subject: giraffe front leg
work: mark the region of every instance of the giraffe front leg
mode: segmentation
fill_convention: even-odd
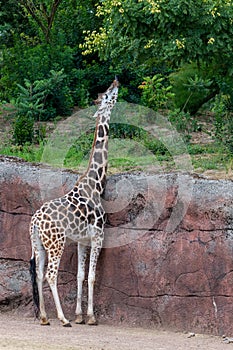
[[[94,285],[95,279],[94,277],[90,277],[89,279],[88,277],[88,309],[87,313],[88,319],[87,324],[90,325],[97,325],[97,321],[95,315],[94,316],[93,305],[93,301]]]
[[[76,318],[75,323],[78,324],[84,324],[85,322],[83,317],[82,308],[82,293],[83,283],[85,276],[85,266],[87,251],[87,246],[80,243],[78,245],[78,265],[77,284],[77,303],[76,310],[75,315],[76,313]]]
[[[97,321],[94,314],[93,305],[93,300],[94,288],[95,278],[96,268],[97,262],[102,245],[102,240],[101,240],[97,238],[97,240],[92,241],[90,257],[90,261],[88,279],[88,308],[87,312],[88,320],[87,324],[90,325],[97,325]]]
[[[46,276],[49,285],[53,296],[57,312],[57,316],[58,318],[62,323],[64,327],[71,327],[71,325],[69,321],[65,318],[61,305],[60,300],[57,289],[57,280],[58,270],[60,262],[61,257],[52,257],[49,253],[48,258],[48,266]]]

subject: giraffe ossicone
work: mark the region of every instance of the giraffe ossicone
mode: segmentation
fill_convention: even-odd
[[[48,325],[49,321],[45,309],[43,293],[43,283],[46,254],[48,258],[46,277],[52,293],[57,311],[57,317],[66,327],[71,326],[70,322],[65,317],[61,305],[57,287],[57,279],[59,266],[66,242],[68,238],[78,243],[77,299],[76,312],[76,323],[84,323],[84,319],[82,309],[82,287],[85,275],[85,265],[88,246],[90,246],[90,254],[88,278],[88,306],[87,313],[88,319],[87,324],[92,325],[97,324],[93,309],[93,295],[95,278],[96,266],[100,251],[102,247],[104,236],[105,212],[101,202],[101,197],[105,188],[107,166],[109,121],[110,121],[111,111],[115,104],[117,99],[119,82],[116,78],[109,88],[102,94],[100,94],[95,102],[98,106],[95,116],[97,120],[92,148],[88,167],[85,173],[80,177],[75,185],[68,193],[61,197],[49,201],[42,205],[40,209],[36,211],[31,220],[30,229],[30,234],[32,249],[32,254],[30,262],[30,267],[33,290],[33,298],[37,314],[40,318],[41,325]]]

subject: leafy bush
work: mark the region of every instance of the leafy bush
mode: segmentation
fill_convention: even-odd
[[[221,94],[215,98],[215,103],[212,109],[214,113],[214,125],[213,134],[214,138],[228,149],[229,152],[233,154],[233,117],[232,113],[228,109],[229,96]]]
[[[176,129],[177,131],[182,133],[186,142],[189,142],[191,138],[191,133],[194,132],[199,131],[201,128],[201,124],[196,121],[194,117],[191,116],[189,112],[185,112],[181,110],[177,109],[173,109],[175,110],[169,111],[169,120]]]
[[[177,109],[183,110],[192,114],[196,113],[199,108],[208,100],[208,96],[212,97],[213,86],[213,81],[209,79],[205,72],[195,64],[186,64],[181,67],[177,72],[173,73],[169,76],[172,86],[172,91],[174,94],[174,102]]]
[[[70,74],[75,67],[73,56],[73,50],[66,46],[62,47],[58,45],[37,45],[33,46],[23,42],[19,39],[15,38],[14,46],[10,48],[4,48],[2,51],[2,58],[0,82],[0,99],[8,101],[11,98],[15,98],[17,94],[17,84],[24,85],[25,79],[32,82],[45,80],[51,78],[51,71],[60,72],[62,69],[64,74],[66,74],[66,79],[60,87],[69,86],[70,80],[71,79]],[[69,79],[67,78],[69,74]]]
[[[131,139],[137,142],[142,144],[143,146],[154,154],[156,155],[160,154],[161,155],[168,154],[168,151],[161,141],[160,141],[152,135],[151,135],[145,130],[133,125],[127,124],[121,124],[113,123],[111,124],[110,125],[110,130],[111,138],[127,139]]]
[[[88,155],[91,149],[93,141],[93,136],[94,130],[90,130],[89,132],[81,134],[79,138],[71,147],[67,153],[64,161],[64,165],[68,167],[70,166],[79,165],[84,158]]]
[[[34,139],[34,121],[36,117],[42,113],[43,103],[40,103],[44,96],[43,93],[36,91],[36,93],[33,92],[33,88],[29,81],[25,80],[25,87],[18,84],[18,88],[20,92],[18,97],[13,104],[16,110],[15,119],[13,123],[13,140],[14,144],[19,145],[23,145],[27,143],[32,143]]]
[[[220,103],[219,107],[221,108],[224,107],[224,111],[228,111],[232,112],[233,110],[233,85],[232,72],[228,75],[224,75],[224,77],[218,76],[216,78],[220,91],[220,95],[214,101]],[[220,105],[223,104],[223,106]]]
[[[40,119],[40,115],[43,113],[43,109],[44,105],[43,101],[45,97],[45,91],[41,91],[40,87],[39,89],[37,83],[31,85],[30,81],[29,81],[25,79],[25,87],[18,84],[17,85],[19,93],[17,98],[15,102],[13,100],[12,102],[15,107],[17,111],[17,115],[24,115],[33,119],[34,120],[39,120]]]
[[[65,74],[63,68],[59,71],[50,70],[50,76],[46,79],[40,81],[36,81],[35,83],[38,89],[39,89],[43,92],[45,96],[44,101],[44,111],[42,115],[43,120],[47,120],[54,119],[58,115],[69,115],[73,106],[73,100],[68,83],[67,79],[67,75]]]
[[[15,120],[13,124],[13,140],[14,144],[19,145],[23,145],[27,143],[32,143],[34,138],[34,122],[33,118],[26,115],[18,115]]]
[[[73,100],[75,105],[77,105],[82,108],[88,107],[89,103],[89,83],[86,77],[86,73],[84,69],[74,69],[71,73],[72,78],[71,80],[70,87]]]
[[[17,84],[18,90],[18,97],[13,103],[17,110],[17,114],[26,114],[32,116],[34,120],[46,120],[51,119],[60,114],[63,115],[69,114],[72,103],[70,100],[70,96],[68,92],[68,88],[65,83],[66,76],[63,72],[63,70],[57,72],[52,70],[49,78],[41,80],[37,80],[32,83],[26,79],[24,81],[24,86]]]
[[[61,69],[59,72],[51,71],[51,76],[47,79],[36,81],[32,83],[25,78],[25,86],[17,85],[19,94],[16,100],[12,101],[15,111],[16,118],[13,124],[13,137],[14,143],[22,145],[27,142],[31,143],[34,139],[34,121],[39,120],[47,120],[57,116],[62,111],[64,116],[69,110],[70,105],[67,99],[66,94],[67,87],[61,85],[66,77]],[[37,134],[38,137],[45,132],[39,127]]]
[[[118,123],[110,123],[110,132],[111,138],[126,139],[124,138],[131,139],[137,139],[141,140],[145,137],[146,133],[144,130],[136,126],[128,124]]]
[[[160,109],[167,108],[171,102],[175,94],[171,92],[172,86],[166,84],[164,77],[161,74],[157,74],[152,77],[145,77],[143,83],[138,87],[143,90],[142,91],[141,103],[145,106],[146,106],[155,110],[155,111]]]

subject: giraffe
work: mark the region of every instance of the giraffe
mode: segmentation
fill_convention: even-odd
[[[77,242],[78,252],[77,291],[76,318],[75,323],[80,324],[85,322],[84,320],[81,303],[82,299],[82,289],[85,273],[85,265],[88,245],[90,248],[90,254],[88,278],[88,295],[87,324],[94,325],[97,323],[93,310],[93,291],[94,287],[96,266],[99,254],[101,250],[104,236],[105,212],[101,202],[101,198],[105,188],[107,166],[108,148],[108,136],[111,111],[115,104],[117,99],[119,82],[116,78],[106,92],[98,95],[98,99],[94,102],[99,106],[94,116],[96,119],[96,125],[91,153],[87,170],[78,180],[73,188],[66,194],[59,198],[51,200],[43,204],[40,209],[36,211],[31,220],[30,229],[30,236],[32,248],[32,254],[30,262],[30,269],[33,288],[33,298],[37,315],[40,316],[40,325],[49,325],[50,323],[45,310],[44,300],[42,291],[46,253],[48,258],[46,277],[53,296],[57,312],[57,317],[65,327],[71,327],[70,323],[65,317],[61,305],[57,289],[57,280],[59,265],[65,245],[67,239]]]

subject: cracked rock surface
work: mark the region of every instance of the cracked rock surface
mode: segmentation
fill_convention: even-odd
[[[95,303],[97,316],[100,323],[133,325],[147,327],[159,327],[182,331],[217,334],[233,334],[233,182],[229,180],[211,180],[187,174],[172,173],[155,175],[137,174],[122,174],[109,177],[104,199],[104,204],[108,217],[105,232],[105,242],[98,264],[95,291]],[[31,251],[28,229],[31,215],[46,200],[60,196],[67,192],[77,180],[78,175],[72,172],[56,170],[43,166],[26,163],[13,158],[0,158],[0,283],[0,312],[15,309],[27,316],[33,315],[30,279],[28,267]],[[74,318],[76,292],[77,255],[75,243],[70,243],[65,250],[59,272],[59,290],[65,314]],[[55,317],[55,308],[48,287],[45,282],[45,295],[49,317]],[[84,307],[86,306],[87,282],[86,278],[83,299]]]

